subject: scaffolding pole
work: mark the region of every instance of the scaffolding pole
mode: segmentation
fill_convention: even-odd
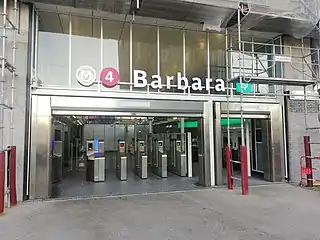
[[[16,148],[14,145],[14,111],[15,99],[16,63],[16,35],[18,19],[18,4],[17,0],[13,0],[13,14],[15,20],[11,21],[8,16],[8,0],[3,0],[2,19],[2,33],[1,37],[2,43],[1,66],[0,93],[0,145],[1,149],[0,151],[5,158],[4,161],[4,169],[3,176],[0,176],[4,183],[4,192],[0,192],[0,198],[4,199],[1,203],[6,203],[6,206],[9,207],[16,204],[16,164]],[[7,30],[12,31],[12,61],[10,64],[7,58],[7,43],[8,39]],[[10,111],[10,119],[9,126],[10,130],[8,142],[5,141],[5,111],[6,109]],[[9,104],[6,101],[6,91],[8,91],[7,96],[11,96],[11,100]],[[5,88],[5,83],[8,82],[11,90],[11,95],[8,89]],[[6,71],[11,74],[11,82],[6,76]],[[4,209],[2,205],[0,209]]]
[[[13,31],[13,36],[12,55],[12,64],[14,68],[14,70],[12,74],[11,89],[11,107],[10,126],[10,142],[11,146],[14,146],[14,121],[15,101],[15,92],[16,68],[16,52],[17,48],[16,43],[16,35],[18,19],[18,5],[17,0],[14,0],[14,9],[13,7],[14,15],[14,24],[16,25],[13,25],[14,30]]]
[[[1,65],[1,70],[0,91],[0,143],[1,151],[5,151],[6,147],[4,143],[4,124],[5,104],[5,88],[4,84],[5,80],[5,71],[6,61],[5,57],[6,49],[6,43],[7,35],[6,37],[7,8],[7,0],[3,0],[2,24],[2,34],[1,38],[2,42],[2,46]]]

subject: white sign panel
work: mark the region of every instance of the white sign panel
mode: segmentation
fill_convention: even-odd
[[[286,62],[290,63],[292,61],[291,57],[286,56],[276,55],[275,57],[275,61],[280,62]]]

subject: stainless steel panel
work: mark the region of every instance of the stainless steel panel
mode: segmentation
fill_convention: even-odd
[[[248,119],[267,119],[271,116],[267,114],[245,114],[244,113],[243,118]],[[241,118],[241,115],[239,114],[232,114],[232,117],[235,118]],[[227,118],[227,114],[221,114],[221,118]]]
[[[203,113],[203,102],[207,102],[209,100],[216,102],[227,102],[227,96],[218,94],[218,95],[199,94],[189,95],[181,95],[173,93],[171,94],[146,94],[138,92],[103,92],[85,91],[78,89],[73,90],[45,88],[34,89],[33,94],[35,95],[61,97],[65,98],[69,96],[85,99],[103,99],[100,101],[105,101],[105,99],[121,99],[127,101],[133,101],[137,100],[142,101],[157,101],[168,103],[168,99],[172,100],[170,104],[176,102],[176,107],[172,108],[172,106],[168,105],[166,109],[164,105],[162,109],[155,108],[156,112],[161,113],[177,113],[175,114],[184,113]],[[256,96],[243,98],[243,103],[253,103],[255,104],[260,103],[275,104],[280,102],[277,99],[271,98],[264,98]],[[100,108],[96,105],[94,109],[87,109],[87,111],[91,111],[96,109],[103,112],[108,111],[114,112],[116,109]],[[136,108],[135,106],[131,106],[129,112],[146,112],[146,108]],[[231,103],[236,103],[240,101],[238,96],[233,96],[230,100]],[[192,106],[189,112],[187,107],[191,103],[197,103],[199,106]],[[52,105],[53,110],[58,110],[60,109],[55,107],[65,106],[60,102],[59,106]],[[181,108],[176,108],[179,101],[181,105],[186,105]],[[67,104],[63,110],[69,109],[73,109]],[[151,106],[148,110],[148,112],[154,112]]]
[[[161,174],[159,175],[163,178],[166,178],[167,176],[167,159],[168,161],[167,156],[168,155],[164,154],[161,156],[161,164],[160,162],[161,166],[160,164],[161,170]]]
[[[105,151],[115,151],[116,149],[115,131],[115,126],[113,125],[105,125],[104,131],[105,135],[105,140],[104,138],[105,144]]]
[[[200,136],[202,136],[199,142],[199,184],[205,186],[211,186],[211,182],[212,178],[211,174],[212,168],[214,171],[214,166],[210,165],[215,163],[211,162],[210,149],[211,148],[215,147],[212,145],[214,144],[210,145],[210,122],[212,123],[213,114],[212,113],[212,102],[210,103],[206,102],[208,103],[204,103],[204,107],[203,120],[199,120],[200,124],[199,125]]]
[[[94,129],[94,139],[98,139],[100,141],[105,141],[105,129],[104,131],[105,125],[103,124],[94,124],[93,131]]]
[[[94,163],[94,182],[101,182],[105,181],[105,157],[97,157],[99,158],[95,158]]]
[[[187,155],[185,154],[181,154],[180,170],[180,175],[183,176],[187,176]]]
[[[116,142],[117,144],[118,140],[122,140],[125,139],[125,126],[123,125],[115,125],[115,144]]]
[[[92,124],[86,124],[83,128],[83,139],[85,143],[87,140],[94,139],[94,125]]]
[[[51,196],[51,181],[52,183],[51,174],[51,168],[52,163],[51,150],[51,145],[52,135],[51,128],[52,122],[51,118],[50,97],[44,96],[32,96],[32,120],[31,143],[31,148],[30,171],[30,199],[47,198]]]
[[[132,99],[128,101],[127,99],[116,99],[106,98],[102,101],[97,101],[97,98],[79,97],[52,97],[51,106],[53,110],[74,110],[89,111],[97,111],[128,112],[137,112],[172,113],[202,113],[203,107],[201,102],[191,102],[175,101],[147,100],[140,100]]]
[[[121,157],[120,160],[119,170],[119,174],[118,176],[121,181],[123,181],[127,180],[127,157]]]
[[[283,127],[282,110],[280,105],[271,105],[271,119],[269,120],[270,126],[270,140],[271,138],[269,149],[271,149],[272,163],[272,173],[273,173],[272,177],[272,181],[283,181],[285,178],[285,171],[284,154],[283,131]]]
[[[214,137],[215,137],[214,141],[214,145],[215,165],[215,185],[222,185],[224,184],[223,173],[223,167],[222,163],[223,159],[222,147],[222,143],[221,118],[221,107],[220,103],[215,103],[214,110]]]
[[[148,160],[147,156],[142,156],[141,159],[140,177],[143,179],[147,179],[148,175],[147,173],[148,169]]]

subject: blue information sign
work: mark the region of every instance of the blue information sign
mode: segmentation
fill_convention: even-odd
[[[94,155],[97,156],[98,156],[99,152],[99,140],[98,139],[94,139]]]

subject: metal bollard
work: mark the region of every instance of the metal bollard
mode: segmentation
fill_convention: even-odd
[[[0,214],[4,213],[5,205],[5,152],[1,151],[3,152],[0,152]]]
[[[247,147],[245,146],[241,146],[240,150],[241,162],[241,171],[242,195],[248,195],[248,171],[247,154]]]
[[[17,205],[17,201],[16,186],[16,146],[11,146],[9,153],[9,178],[10,196],[10,206],[14,206]]]
[[[227,173],[227,177],[228,189],[231,190],[233,189],[233,183],[231,165],[231,150],[230,146],[226,146],[226,163]]]

